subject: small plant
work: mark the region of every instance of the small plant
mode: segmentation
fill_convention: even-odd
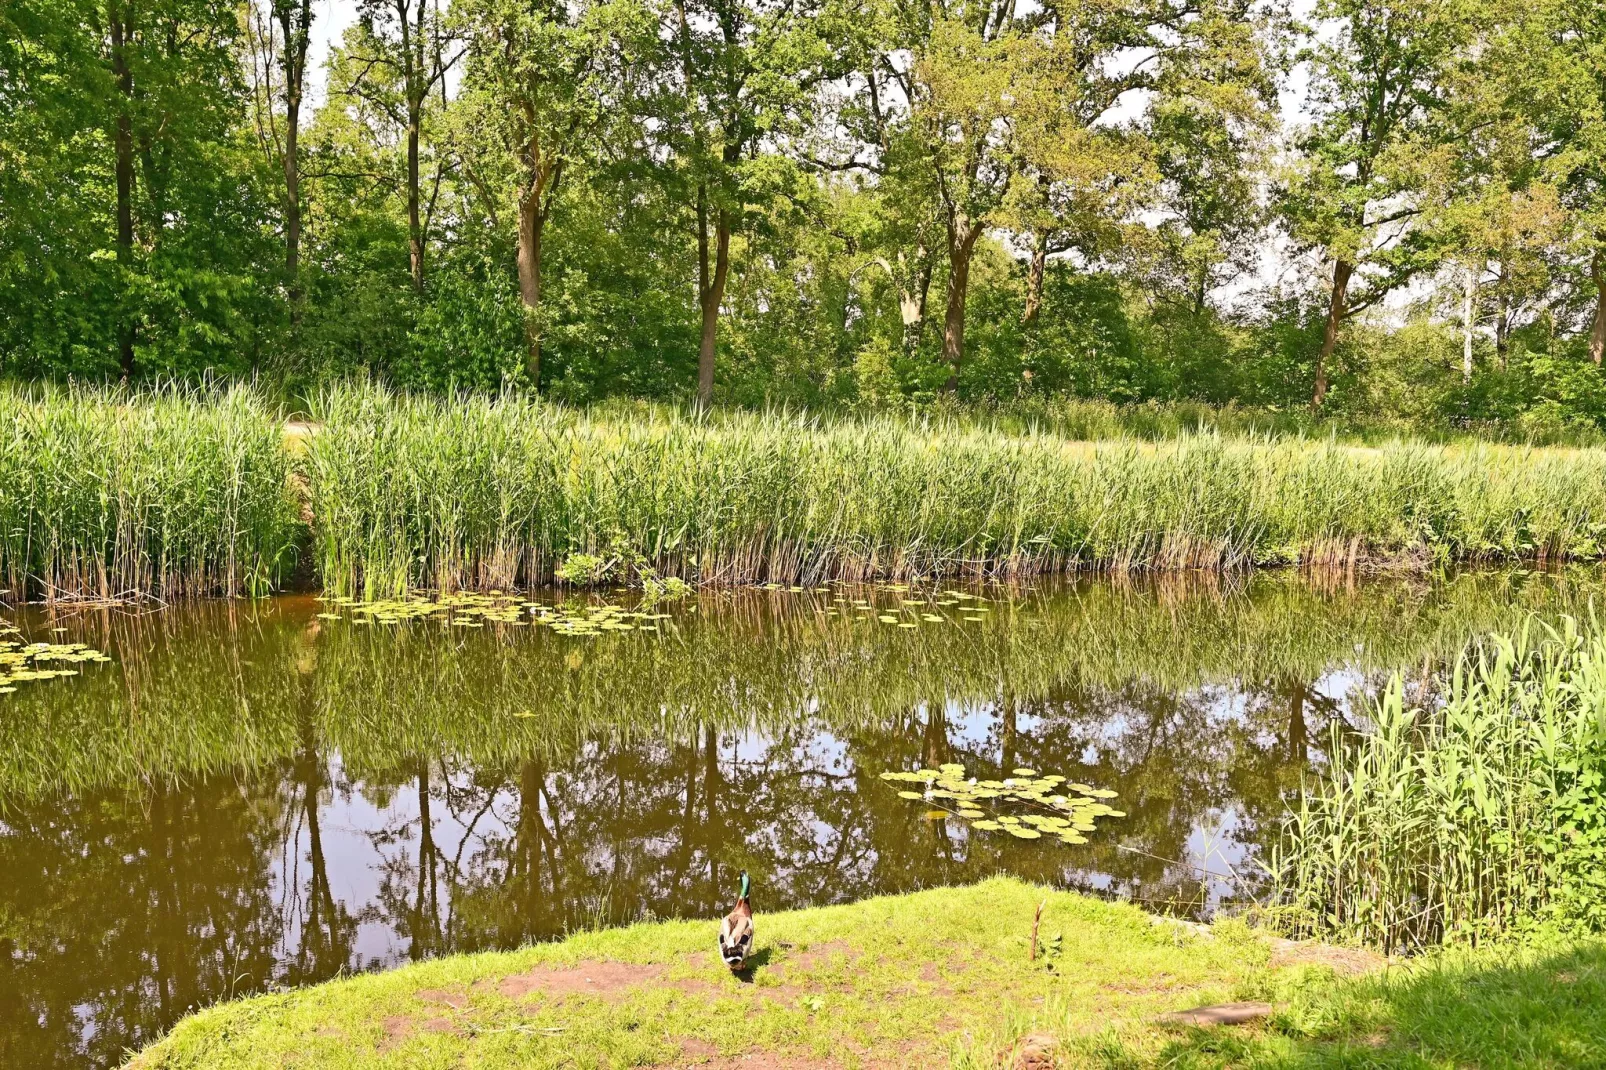
[[[568,556],[554,571],[554,576],[559,582],[572,586],[600,586],[607,583],[613,575],[618,559],[606,559],[596,554],[576,553]]]

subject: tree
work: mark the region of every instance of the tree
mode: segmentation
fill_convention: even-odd
[[[879,28],[875,38],[854,42],[868,56],[855,83],[862,100],[849,114],[862,142],[851,162],[883,177],[907,167],[924,170],[935,191],[947,262],[943,347],[950,390],[956,387],[965,349],[965,319],[972,259],[982,235],[1013,220],[1034,231],[1031,315],[1041,300],[1041,275],[1056,230],[1074,230],[1073,217],[1086,221],[1093,204],[1109,205],[1111,192],[1142,170],[1142,154],[1124,150],[1120,132],[1110,128],[1110,112],[1129,92],[1155,89],[1175,63],[1195,63],[1215,49],[1214,34],[1247,11],[1219,4],[1205,9],[1164,0],[1137,5],[1096,2],[1052,3],[1027,11],[1006,0],[996,5],[962,0],[927,7],[894,0],[862,20]]]
[[[1587,338],[1590,359],[1599,367],[1606,358],[1606,46],[1606,4],[1598,0],[1543,0],[1519,8],[1508,22],[1501,57],[1511,57],[1503,66],[1519,77],[1514,86],[1540,128],[1543,154],[1559,177],[1562,201],[1569,214],[1573,249],[1584,264],[1593,306]]]
[[[601,0],[589,3],[562,3],[549,0],[464,0],[453,8],[468,38],[467,65],[461,99],[467,152],[476,157],[468,163],[491,209],[510,194],[516,208],[518,282],[526,316],[526,374],[533,388],[540,388],[542,308],[542,241],[566,173],[594,153],[602,128],[624,111],[634,73],[630,60],[651,23],[634,0]]]
[[[410,269],[414,293],[424,293],[426,241],[445,170],[444,156],[436,150],[430,197],[426,207],[422,193],[420,170],[420,144],[431,101],[436,101],[435,112],[446,108],[446,75],[461,56],[437,9],[427,0],[362,0],[357,65],[343,91],[361,97],[383,113],[404,136],[406,158],[405,197]]]
[[[698,271],[697,294],[700,325],[696,398],[703,407],[712,402],[720,315],[731,268],[731,240],[750,208],[776,180],[771,172],[781,161],[774,143],[791,129],[798,110],[812,106],[814,89],[827,77],[819,62],[825,57],[812,25],[819,6],[811,1],[775,4],[754,0],[675,0],[670,23],[664,29],[680,81],[677,95],[667,106],[674,159],[686,187],[693,190]]]
[[[301,167],[299,139],[312,14],[311,0],[258,0],[250,9],[251,64],[258,139],[264,151],[279,162],[283,175],[284,261],[292,318],[299,316],[302,222]]]
[[[1330,365],[1344,321],[1376,303],[1432,261],[1425,232],[1411,225],[1424,209],[1424,160],[1438,158],[1451,137],[1444,119],[1446,79],[1466,42],[1469,27],[1458,5],[1446,0],[1320,0],[1316,9],[1317,24],[1331,32],[1314,34],[1301,55],[1312,64],[1311,105],[1315,119],[1296,141],[1300,159],[1282,190],[1281,208],[1295,240],[1317,249],[1331,265],[1326,317],[1316,361],[1311,407],[1319,411],[1328,393]]]

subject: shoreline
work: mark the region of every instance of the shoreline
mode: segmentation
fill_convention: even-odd
[[[597,1066],[828,1068],[1150,1066],[1299,1065],[1316,1058],[1379,1065],[1457,1064],[1562,1065],[1606,1036],[1599,1009],[1606,1004],[1606,943],[1591,941],[1440,954],[1398,964],[1361,951],[1269,939],[1235,920],[1202,927],[1147,915],[1135,908],[1000,877],[967,887],[941,888],[767,916],[758,888],[758,942],[746,976],[733,976],[713,954],[714,919],[639,923],[512,951],[454,955],[392,970],[226,1003],[195,1012],[129,1062],[127,1070],[263,1070],[292,1063],[306,1070],[473,1064],[484,1068]],[[1262,1003],[1243,1024],[1203,1027],[1167,1015],[1204,1006]],[[1041,951],[1029,960],[1029,935],[1037,905],[1043,903]]]

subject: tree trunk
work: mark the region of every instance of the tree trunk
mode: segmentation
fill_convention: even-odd
[[[134,173],[132,124],[130,111],[133,97],[133,81],[127,55],[132,28],[120,8],[114,8],[110,22],[112,68],[120,99],[114,137],[116,192],[117,261],[125,276],[119,286],[126,286],[126,274],[132,271],[133,251],[133,195]],[[134,343],[135,329],[132,310],[124,306],[119,315],[119,361],[121,376],[125,382],[133,378],[135,370]]]
[[[949,226],[949,252],[950,268],[944,329],[943,355],[950,367],[949,376],[943,387],[947,393],[957,389],[959,371],[963,360],[964,344],[965,314],[968,291],[968,275],[975,244],[980,234],[980,227],[961,218]]]
[[[545,219],[539,186],[534,186],[519,201],[517,269],[521,297],[524,306],[527,345],[526,372],[533,389],[539,391],[541,364],[541,328],[540,321],[541,283],[541,242]]]
[[[1048,246],[1048,234],[1044,230],[1037,237],[1029,270],[1028,288],[1022,322],[1029,325],[1037,320],[1041,307]]]
[[[310,42],[311,0],[302,0],[299,5],[286,2],[278,10],[284,50],[282,64],[285,80],[286,119],[284,149],[286,266],[292,323],[299,323],[301,291],[299,276],[299,250],[302,221],[299,193],[299,117],[303,94],[307,51]]]
[[[1592,260],[1591,269],[1592,278],[1597,288],[1597,303],[1589,341],[1590,358],[1597,366],[1601,366],[1606,352],[1606,250],[1597,250]]]
[[[1469,265],[1465,273],[1463,300],[1463,362],[1462,369],[1464,385],[1469,385],[1473,375],[1474,355],[1475,307],[1477,283],[1477,275]]]
[[[1303,684],[1296,681],[1290,684],[1290,710],[1287,735],[1288,743],[1288,753],[1290,760],[1302,763],[1307,760],[1307,732],[1305,714],[1305,704],[1308,691]]]
[[[1347,290],[1354,266],[1344,259],[1335,259],[1329,310],[1324,327],[1323,337],[1316,364],[1311,409],[1318,412],[1323,405],[1328,389],[1328,369],[1338,338],[1339,329],[1345,314]]]
[[[410,103],[407,139],[407,157],[408,175],[407,204],[410,266],[414,292],[421,295],[424,287],[424,244],[420,213],[419,157],[420,107]]]
[[[1507,371],[1508,365],[1511,304],[1509,289],[1503,267],[1498,298],[1498,310],[1495,328],[1495,345],[1498,368],[1503,373]]]
[[[708,213],[706,184],[698,191],[699,265],[699,302],[701,317],[701,331],[698,365],[697,402],[700,408],[707,408],[712,404],[719,313],[728,276],[731,229],[727,210],[721,206],[715,212],[715,241],[713,270],[710,276],[707,219]]]

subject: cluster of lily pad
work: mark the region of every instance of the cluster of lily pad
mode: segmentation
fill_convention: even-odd
[[[109,656],[82,643],[57,644],[40,642],[26,644],[15,638],[2,638],[0,642],[0,694],[15,693],[17,683],[39,681],[79,675],[79,670],[65,667],[46,667],[55,664],[103,663],[111,660]],[[21,634],[14,627],[0,628],[0,636],[16,636]]]
[[[348,613],[353,624],[372,625],[394,625],[417,620],[434,620],[451,627],[480,628],[488,622],[517,626],[542,626],[564,635],[591,636],[620,631],[657,631],[657,622],[668,618],[670,614],[628,609],[612,604],[560,606],[524,601],[512,595],[494,591],[485,594],[469,593],[370,601],[347,598],[328,599],[329,610],[318,615],[321,619],[340,620]]]
[[[1030,768],[1017,768],[1005,779],[966,778],[964,766],[953,762],[934,769],[920,769],[910,772],[882,772],[882,780],[924,785],[919,790],[900,790],[900,798],[927,803],[934,808],[927,815],[935,819],[957,819],[982,832],[1002,832],[1027,841],[1051,835],[1068,844],[1085,844],[1087,834],[1096,831],[1098,818],[1124,818],[1125,812],[1112,808],[1105,800],[1118,797],[1115,791],[1069,782],[1061,775],[1040,775]]]
[[[809,588],[771,583],[759,586],[764,590],[832,595],[831,604],[824,610],[827,616],[860,621],[874,621],[907,629],[917,628],[923,623],[951,623],[954,617],[937,611],[950,610],[963,622],[978,623],[984,621],[990,610],[987,598],[969,592],[957,590],[917,592],[908,584],[886,583],[871,585],[871,590],[891,596],[896,605],[889,605],[885,599],[875,601],[854,595],[864,585],[853,585],[845,591],[826,587]]]

